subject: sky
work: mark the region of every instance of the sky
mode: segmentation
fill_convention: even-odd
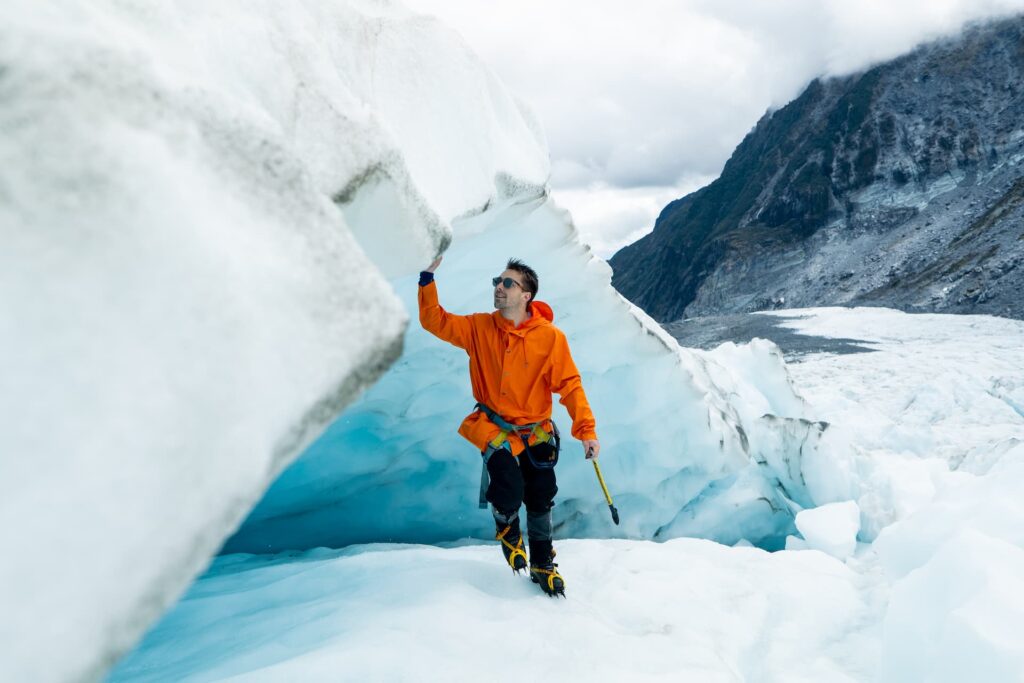
[[[733,149],[766,111],[791,101],[814,77],[850,74],[905,53],[921,42],[956,34],[966,23],[1024,12],[1024,0],[728,0],[560,0],[554,3],[537,0],[404,0],[414,10],[436,16],[460,33],[470,46],[538,116],[546,132],[552,163],[551,185],[555,201],[570,210],[585,242],[604,258],[649,232],[664,205],[716,179]]]

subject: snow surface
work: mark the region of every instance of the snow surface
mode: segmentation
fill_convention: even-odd
[[[864,340],[861,345],[878,349],[874,353],[827,356],[788,366],[788,371],[808,404],[811,417],[831,423],[816,452],[803,460],[803,475],[809,495],[815,504],[855,500],[861,509],[861,540],[872,541],[883,528],[923,507],[944,487],[963,479],[963,474],[985,474],[1000,459],[1024,443],[1024,347],[1021,322],[987,316],[952,316],[904,313],[888,309],[823,308],[770,314],[796,318],[782,323],[795,330],[823,336]]]
[[[875,608],[858,589],[859,575],[838,561],[818,553],[770,553],[754,548],[731,548],[700,539],[677,539],[662,543],[615,540],[562,542],[559,559],[572,593],[566,601],[547,598],[524,576],[512,576],[496,547],[358,546],[342,551],[314,550],[298,557],[224,556],[152,633],[144,649],[120,663],[110,681],[217,680],[276,681],[378,680],[397,681],[522,681],[538,670],[551,680],[640,681],[684,680],[715,681],[764,680],[825,681],[864,680],[877,656]]]
[[[792,544],[788,538],[786,549],[816,549],[842,560],[847,559],[855,551],[860,523],[860,511],[856,503],[852,501],[838,503],[832,503],[800,511],[795,518],[795,524],[802,537],[800,545]]]
[[[957,430],[922,417],[906,400],[919,395],[932,396],[931,415],[952,416],[995,384],[1013,401],[1024,377],[1024,323],[985,317],[907,315],[881,309],[823,309],[800,312],[799,328],[808,333],[873,340],[875,353],[812,357],[787,367],[820,416],[857,418],[889,409],[885,431],[871,422],[846,424],[846,461],[814,462],[808,488],[816,494],[838,490],[864,499],[884,474],[890,486],[878,488],[874,500],[904,514],[877,518],[885,527],[872,544],[862,542],[845,562],[817,550],[765,552],[742,541],[731,547],[692,538],[658,542],[617,540],[555,540],[569,595],[565,601],[548,599],[524,578],[510,575],[495,545],[446,548],[380,544],[265,556],[224,555],[111,676],[111,681],[182,680],[519,680],[527,669],[570,680],[959,681],[1010,682],[1024,680],[1024,506],[1024,443],[1003,444],[1007,434],[1024,435],[1024,416],[1014,410],[987,415],[987,429]],[[904,452],[905,445],[935,429],[944,448]],[[511,667],[495,662],[495,642],[511,644]],[[940,378],[955,382],[943,392],[933,393]],[[957,450],[985,458],[955,458]],[[972,461],[985,467],[949,468]],[[849,512],[851,503],[827,506]],[[932,362],[905,362],[928,356]]]
[[[284,466],[399,355],[408,317],[384,277],[415,272],[451,241],[450,220],[547,180],[548,156],[537,124],[449,29],[389,2],[156,1],[14,0],[0,6],[0,372],[0,542],[5,558],[0,564],[0,679],[16,681],[91,679],[101,675],[192,580]]]

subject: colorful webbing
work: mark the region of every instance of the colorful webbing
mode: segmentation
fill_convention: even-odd
[[[552,435],[542,426],[551,420],[547,420],[523,425],[515,425],[505,420],[497,412],[485,405],[478,402],[475,406],[483,412],[492,423],[499,427],[500,431],[498,435],[490,441],[490,446],[497,450],[508,440],[509,434],[514,433],[522,440],[525,446],[531,434],[535,437],[537,443],[547,443],[553,439]]]
[[[548,570],[538,567],[531,567],[530,569],[531,573],[539,573],[548,575],[547,582],[549,588],[552,593],[556,591],[554,584],[555,578],[562,580],[564,585],[564,580],[556,570]]]
[[[536,443],[549,443],[552,439],[552,435],[542,428],[542,423],[534,423],[530,432],[536,439]],[[502,429],[496,437],[490,441],[490,447],[498,449],[508,440],[508,436],[513,430],[508,430]],[[525,442],[530,436],[523,438],[523,431],[531,425],[524,425],[523,427],[513,431]]]
[[[500,532],[496,534],[496,538],[506,547],[510,550],[510,554],[507,559],[510,566],[514,569],[516,568],[514,560],[517,555],[521,555],[525,563],[527,560],[527,556],[523,548],[522,536],[520,536],[517,546],[513,546],[505,540],[505,537],[511,529],[511,525],[508,525]]]
[[[514,425],[506,421],[497,413],[486,405],[478,402],[476,406],[500,431],[498,435],[489,442],[486,450],[481,453],[482,457],[481,479],[478,504],[480,509],[486,509],[488,504],[486,497],[489,479],[487,463],[492,453],[500,449],[508,440],[510,434],[514,433],[518,436],[529,454],[529,433],[524,437],[524,431],[531,433],[536,437],[535,443],[545,443],[554,442],[555,458],[548,467],[553,467],[557,459],[557,454],[560,447],[560,439],[557,426],[550,418],[544,421],[522,425]],[[553,432],[548,432],[544,429],[544,425],[550,423]],[[509,452],[513,450],[509,445]]]

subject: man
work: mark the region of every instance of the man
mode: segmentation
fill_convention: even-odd
[[[551,510],[557,490],[554,467],[558,458],[558,433],[551,418],[552,392],[559,394],[573,421],[572,435],[582,442],[586,458],[598,458],[600,447],[595,430],[595,422],[564,334],[552,324],[553,312],[548,305],[535,299],[540,285],[535,270],[513,258],[501,275],[493,279],[495,312],[464,316],[449,314],[439,305],[434,273],[443,259],[439,258],[420,274],[419,301],[420,321],[425,330],[467,352],[473,394],[478,408],[463,420],[458,432],[480,449],[489,481],[486,487],[486,501],[490,503],[504,557],[516,574],[527,566],[520,527],[519,508],[526,502],[530,577],[549,595],[564,595],[565,584],[553,560]]]

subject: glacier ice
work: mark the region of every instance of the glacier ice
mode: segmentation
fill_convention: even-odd
[[[1024,382],[1024,345],[1020,343],[1024,323],[987,316],[912,314],[886,309],[824,308],[766,314],[783,316],[785,326],[823,336],[860,339],[877,350],[873,353],[822,357],[810,363],[791,363],[787,370],[808,404],[811,419],[831,423],[814,448],[802,455],[800,472],[809,500],[816,504],[855,500],[861,511],[860,541],[873,541],[881,530],[923,508],[954,481],[970,480],[964,474],[985,474],[1005,458],[1012,458],[1024,435],[1024,415],[1013,407]]]
[[[710,353],[680,349],[674,340],[611,289],[608,267],[579,244],[569,218],[539,188],[452,223],[455,236],[436,277],[442,305],[452,312],[469,313],[489,307],[492,277],[511,255],[525,259],[540,275],[539,298],[553,306],[556,324],[566,333],[598,422],[604,473],[621,514],[621,526],[613,527],[592,469],[584,463],[579,443],[568,437],[569,416],[556,404],[555,417],[565,435],[554,519],[558,536],[622,536],[646,539],[690,535],[735,541],[743,538],[777,546],[792,527],[792,510],[777,482],[780,463],[796,457],[801,441],[778,435],[795,425],[803,439],[820,428],[800,419],[805,407],[790,385],[777,346],[761,341],[741,348],[731,344]],[[464,353],[413,325],[406,332],[403,357],[279,478],[223,551],[260,552],[377,541],[434,542],[491,535],[492,518],[476,506],[480,474],[479,454],[454,432],[463,416],[473,409]],[[416,275],[391,280],[409,313],[416,316]]]
[[[893,585],[883,624],[883,647],[879,680],[889,683],[908,681],[1020,681],[1024,672],[1024,654],[1019,635],[1024,624],[1024,601],[1021,578],[1024,574],[1024,547],[974,530],[952,533],[947,529],[948,535],[928,562]]]
[[[543,138],[535,121],[448,30],[391,2],[222,3],[137,1],[15,0],[0,7],[0,208],[0,411],[4,437],[0,459],[0,601],[7,612],[0,628],[0,659],[6,680],[95,679],[190,582],[288,461],[398,356],[408,317],[381,271],[410,272],[444,248],[452,237],[448,222],[522,186],[542,186],[548,174]]]
[[[577,242],[569,217],[546,196],[547,157],[538,123],[465,48],[453,33],[390,2],[18,1],[0,7],[0,631],[3,676],[14,680],[96,678],[183,589],[290,459],[310,447],[279,479],[226,549],[268,550],[380,540],[436,541],[487,535],[489,517],[476,509],[477,455],[454,433],[472,403],[459,352],[407,323],[415,296],[415,271],[447,248],[438,286],[452,311],[481,308],[487,280],[513,254],[542,272],[541,292],[567,333],[598,418],[603,465],[624,525],[611,527],[598,488],[574,443],[567,443],[556,510],[559,536],[699,537],[778,548],[793,530],[793,516],[820,503],[856,500],[866,522],[862,541],[886,529],[893,539],[914,529],[917,511],[936,510],[953,499],[957,475],[996,477],[1018,456],[1023,383],[995,370],[982,395],[975,380],[949,368],[909,396],[891,371],[870,378],[896,397],[881,407],[830,393],[851,387],[824,380],[802,401],[777,349],[766,342],[687,351],[610,288],[608,267]],[[914,584],[957,576],[955,558],[943,545],[911,544],[886,555],[886,535],[878,536],[879,563],[925,570],[892,575],[895,600],[885,622],[900,626],[922,618]],[[865,605],[849,586],[852,569],[820,553],[779,554],[788,596],[805,585],[803,570],[839,577],[827,586],[844,596],[841,623],[829,622],[813,606],[800,628],[826,627],[829,644],[853,633],[859,645]],[[992,608],[1016,585],[1003,573],[996,592],[975,585],[938,617],[975,638],[976,650],[1012,669],[1017,652],[1000,653],[985,629],[1000,620],[1014,623],[1015,611]],[[984,557],[1009,557],[1020,548],[977,522],[962,535]],[[723,561],[766,556],[750,548],[676,544]],[[897,673],[930,655],[915,645],[885,659]],[[762,623],[797,600],[747,603]],[[744,591],[714,593],[706,618],[730,601],[743,603]],[[641,636],[657,633],[639,611],[621,608]],[[480,597],[480,575],[444,590]],[[306,618],[333,620],[338,613],[314,599]],[[849,657],[815,663],[824,673],[851,670]],[[814,324],[858,325],[841,314],[818,313]],[[213,568],[286,559],[226,558]],[[709,645],[742,627],[729,617]],[[765,653],[754,631],[742,652]],[[659,546],[643,544],[644,568]],[[665,564],[672,576],[689,557]]]
[[[821,552],[763,552],[740,540],[734,548],[692,539],[651,542],[596,539],[558,541],[570,598],[555,609],[533,586],[509,574],[493,545],[445,548],[402,545],[370,545],[256,556],[222,556],[114,673],[113,680],[204,679],[243,674],[247,680],[334,680],[339,670],[370,678],[431,678],[427,671],[458,678],[503,678],[488,655],[495,630],[544,621],[548,628],[517,631],[534,665],[569,677],[720,680],[751,679],[833,681],[1019,681],[1024,670],[1024,645],[1018,635],[1024,622],[1024,509],[1019,492],[1024,484],[1024,444],[1005,437],[1024,428],[1024,416],[997,407],[1024,379],[1024,323],[983,317],[927,316],[901,317],[897,334],[889,327],[895,311],[826,309],[801,313],[800,327],[816,333],[855,327],[865,338],[889,329],[873,354],[811,357],[789,367],[812,410],[848,442],[829,464],[821,453],[801,461],[811,497],[842,494],[900,511],[871,544],[863,543],[844,562]],[[854,532],[855,503],[842,499],[797,513],[797,524],[811,539],[849,542]],[[940,376],[958,388],[948,393],[944,420],[920,423],[912,398],[919,390],[927,394]],[[897,451],[931,435],[915,456],[940,467],[907,467],[911,454]],[[958,450],[985,455],[982,468],[963,467],[969,461],[945,456]],[[831,510],[846,518],[845,530],[828,518]],[[966,416],[952,408],[969,396]],[[804,540],[791,536],[787,544],[806,549]],[[559,633],[559,647],[550,648],[550,633]],[[979,410],[974,430],[962,427]],[[391,657],[396,647],[411,657]],[[420,628],[426,614],[433,628]]]
[[[859,508],[854,500],[827,504],[804,510],[796,514],[795,525],[803,538],[806,548],[820,550],[841,560],[847,559],[856,549],[857,536],[860,527]]]

